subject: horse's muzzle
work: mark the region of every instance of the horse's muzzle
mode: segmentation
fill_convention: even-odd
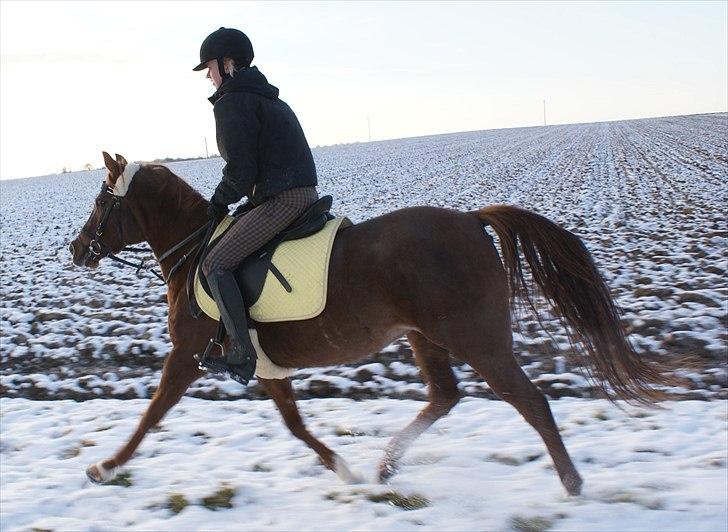
[[[77,238],[70,243],[68,248],[72,258],[74,265],[81,267],[94,267],[98,264],[94,264],[90,261],[91,255],[87,247]]]

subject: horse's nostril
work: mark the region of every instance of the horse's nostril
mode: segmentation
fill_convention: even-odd
[[[75,251],[73,242],[72,241],[69,245],[69,252],[71,253],[72,257],[75,257]]]

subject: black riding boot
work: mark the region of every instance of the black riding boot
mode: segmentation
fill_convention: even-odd
[[[249,335],[244,302],[233,272],[225,270],[217,270],[207,277],[208,284],[211,292],[219,308],[220,314],[229,338],[229,343],[225,359],[230,377],[242,384],[247,384],[254,374],[257,359],[256,352]]]

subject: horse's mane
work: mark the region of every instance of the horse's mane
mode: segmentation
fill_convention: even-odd
[[[203,196],[188,183],[166,166],[158,164],[141,164],[140,171],[144,170],[145,174],[141,176],[147,186],[153,187],[153,191],[171,203],[178,209],[183,212],[188,212],[193,209],[201,202],[206,202]]]

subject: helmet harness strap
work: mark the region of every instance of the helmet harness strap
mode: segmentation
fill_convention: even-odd
[[[231,76],[225,71],[224,61],[224,57],[219,57],[216,59],[218,70],[221,80],[225,80],[226,78]]]

